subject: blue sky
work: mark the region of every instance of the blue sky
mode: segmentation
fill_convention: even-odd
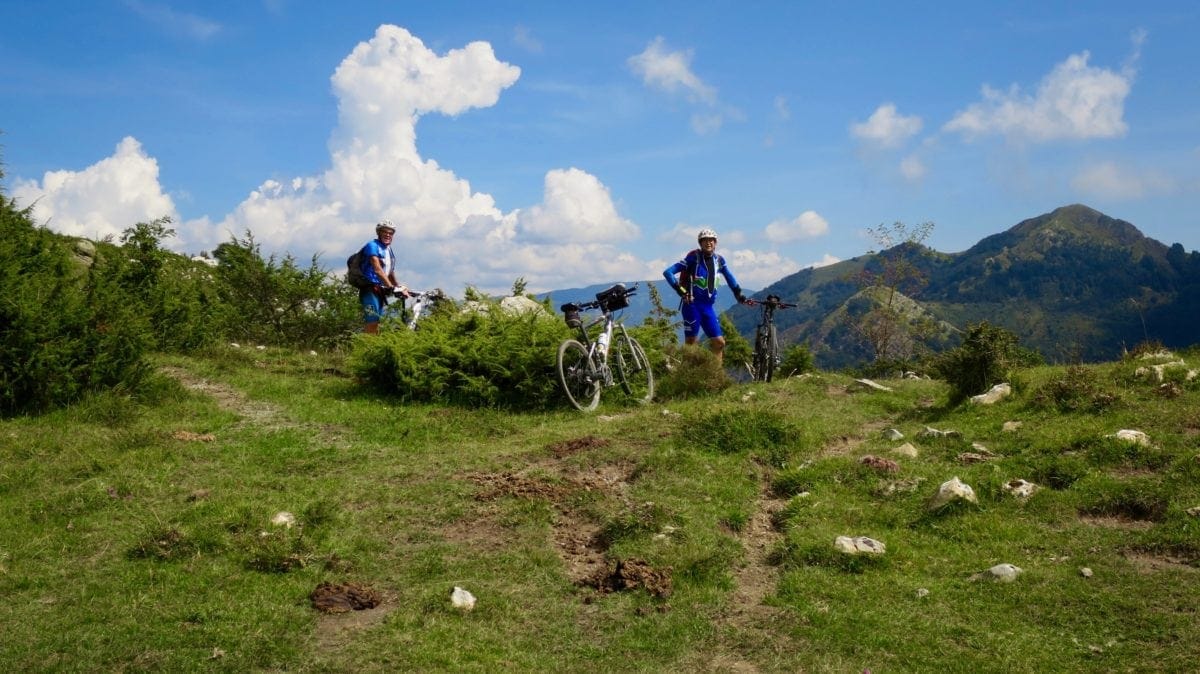
[[[1157,240],[1200,249],[1200,6],[1193,2],[854,3],[748,2],[479,3],[107,0],[23,2],[0,0],[0,126],[5,190],[55,231],[95,238],[115,236],[134,223],[170,215],[178,234],[168,245],[193,255],[250,231],[265,253],[314,255],[332,269],[370,237],[378,218],[395,222],[401,278],[413,287],[507,289],[520,276],[535,290],[653,277],[690,247],[701,226],[720,232],[720,249],[746,287],[758,288],[807,266],[853,257],[876,247],[866,229],[882,224],[934,222],[928,245],[949,253],[1059,206],[1080,202],[1134,224]]]

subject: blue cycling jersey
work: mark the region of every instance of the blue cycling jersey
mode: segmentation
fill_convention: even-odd
[[[663,274],[668,282],[677,292],[682,288],[692,296],[693,302],[711,305],[716,302],[718,274],[723,276],[736,296],[741,296],[740,286],[720,254],[706,256],[697,248],[686,254],[684,258],[664,270]],[[682,275],[682,279],[676,279],[677,275]]]

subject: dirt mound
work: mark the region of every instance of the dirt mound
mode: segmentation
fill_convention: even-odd
[[[350,582],[335,585],[327,582],[322,582],[310,595],[310,599],[314,608],[324,613],[345,613],[353,610],[357,611],[376,608],[382,601],[379,593],[373,589],[356,583]]]
[[[506,497],[529,498],[543,498],[556,502],[564,498],[573,490],[572,486],[555,484],[510,472],[498,474],[479,474],[468,477],[471,481],[484,488],[474,496],[477,501],[491,501]]]
[[[612,562],[591,577],[580,583],[604,593],[635,590],[640,588],[659,598],[669,597],[672,592],[672,568],[656,569],[641,559],[629,559]]]

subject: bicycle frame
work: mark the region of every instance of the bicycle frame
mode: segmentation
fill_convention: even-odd
[[[798,305],[781,302],[779,296],[769,295],[766,299],[753,302],[762,305],[762,315],[756,330],[754,346],[753,362],[747,364],[752,380],[768,382],[772,380],[776,366],[780,363],[781,358],[773,318],[776,310],[796,307]]]
[[[653,398],[653,375],[647,356],[637,340],[629,335],[614,313],[628,305],[626,299],[636,291],[636,287],[628,290],[619,285],[597,295],[597,301],[578,304],[570,303],[562,306],[567,324],[577,333],[577,338],[564,341],[559,347],[557,361],[559,379],[571,404],[581,411],[591,411],[598,403],[601,390],[619,384],[627,394],[644,403]],[[580,316],[580,311],[599,308],[602,313],[600,317],[585,323]],[[601,326],[594,340],[590,334],[597,326]]]

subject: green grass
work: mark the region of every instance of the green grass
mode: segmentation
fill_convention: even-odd
[[[167,371],[136,396],[102,395],[49,415],[0,421],[0,661],[6,671],[863,671],[1192,671],[1200,652],[1200,519],[1185,512],[1200,501],[1200,385],[1177,378],[1171,391],[1134,374],[1137,362],[1019,372],[1013,397],[992,406],[950,406],[947,386],[933,381],[886,381],[892,392],[856,390],[848,376],[830,374],[733,387],[715,396],[641,406],[605,399],[598,413],[522,413],[394,403],[359,389],[336,356],[242,349],[158,362]],[[596,592],[581,576],[621,558],[669,571],[670,592]],[[317,614],[307,596],[323,581],[367,584],[385,599],[377,609],[336,616]],[[930,514],[925,504],[941,483],[955,475],[975,489],[980,503]],[[839,535],[873,537],[888,546],[882,558],[844,558],[831,547]],[[1011,585],[973,579],[974,575],[1004,561],[1025,570]],[[920,450],[916,459],[895,455],[882,429],[897,428]],[[1020,477],[1043,487],[1024,503],[1004,493],[1003,484]],[[476,610],[462,614],[448,603],[455,584],[478,596]],[[1152,445],[1143,448],[1104,437],[1126,427],[1145,431]],[[858,462],[866,454],[894,459],[899,472],[879,472]],[[996,458],[977,464],[958,460],[981,442]],[[916,437],[926,427],[958,430],[962,437],[931,440]],[[280,510],[295,514],[292,529],[270,523]]]

